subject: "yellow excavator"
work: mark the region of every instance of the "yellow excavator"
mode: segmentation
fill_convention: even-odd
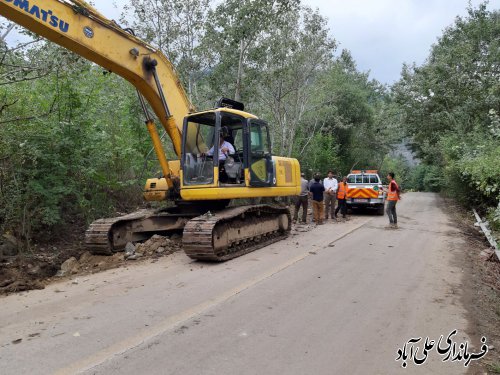
[[[124,216],[97,220],[86,231],[85,245],[95,254],[109,254],[123,250],[128,242],[143,241],[155,234],[182,230],[183,249],[192,259],[222,261],[236,257],[286,237],[291,228],[291,218],[288,208],[270,204],[237,205],[229,207],[230,200],[298,195],[300,188],[300,166],[296,159],[272,156],[268,124],[245,111],[242,103],[227,99],[220,99],[216,108],[200,112],[195,112],[171,63],[160,51],[136,37],[130,29],[123,29],[115,22],[107,19],[94,8],[83,0],[0,0],[0,15],[58,44],[124,78],[136,88],[146,117],[146,123],[162,172],[162,177],[147,179],[143,195],[147,201],[172,200],[175,204],[163,210],[145,209]],[[178,160],[168,160],[155,124],[146,102],[150,105],[171,140]]]

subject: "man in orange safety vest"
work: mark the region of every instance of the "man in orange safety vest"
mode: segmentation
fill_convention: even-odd
[[[401,199],[400,196],[400,189],[398,185],[394,179],[395,175],[392,171],[386,176],[389,182],[389,186],[387,190],[386,189],[387,195],[387,205],[386,212],[389,218],[390,223],[387,229],[398,229],[397,219],[396,206],[397,202]]]
[[[347,182],[347,178],[345,175],[342,180],[343,181],[338,184],[337,195],[338,204],[335,213],[335,219],[337,219],[337,215],[339,211],[340,210],[344,219],[346,219],[347,211],[347,204],[346,202],[348,190],[349,188]]]

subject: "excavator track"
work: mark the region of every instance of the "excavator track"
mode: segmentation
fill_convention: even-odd
[[[100,219],[93,222],[85,234],[85,245],[90,252],[95,255],[111,255],[116,252],[123,251],[128,242],[135,242],[145,240],[152,236],[153,234],[179,230],[182,230],[189,219],[197,215],[189,214],[176,214],[150,209],[143,209],[127,215],[113,218]]]
[[[192,259],[208,261],[225,261],[256,250],[287,237],[291,229],[291,217],[290,212],[287,208],[269,205],[254,205],[229,208],[213,214],[208,213],[192,219],[186,224],[183,234],[183,248],[186,254]]]

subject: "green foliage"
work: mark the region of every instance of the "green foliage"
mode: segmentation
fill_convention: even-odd
[[[258,101],[254,104],[272,124],[272,133],[274,150],[278,155],[289,156],[299,153],[309,153],[308,145],[312,145],[311,139],[318,133],[325,115],[329,109],[325,105],[320,98],[324,88],[316,81],[331,62],[335,45],[334,41],[329,37],[325,19],[317,12],[304,8],[294,8],[281,17],[286,21],[278,25],[274,25],[270,32],[260,43],[260,50],[265,51],[262,55],[258,83],[255,97]],[[280,43],[275,42],[280,39]]]
[[[391,149],[391,144],[397,143],[399,131],[391,131],[394,123],[393,117],[395,109],[392,105],[389,97],[384,88],[377,82],[368,80],[368,74],[359,72],[349,52],[344,50],[339,58],[332,62],[319,78],[317,91],[311,99],[312,108],[321,108],[322,132],[330,134],[336,142],[329,147],[332,151],[337,149],[338,161],[334,167],[344,174],[348,173],[353,166],[378,168]]]
[[[338,147],[332,135],[319,133],[314,135],[308,148],[312,154],[307,157],[296,155],[302,159],[301,169],[307,173],[311,179],[316,172],[324,174],[335,166],[339,165]]]
[[[397,180],[399,184],[404,190],[409,191],[440,192],[443,187],[444,177],[441,169],[433,165],[425,164],[419,164],[415,166],[410,166],[407,160],[401,157],[390,157],[385,160],[380,172],[382,177],[385,178],[389,172],[394,172]]]
[[[438,167],[430,165],[432,166],[426,166],[425,173],[423,177],[423,185],[424,191],[439,192],[442,188],[443,177],[441,171]]]
[[[399,185],[402,189],[407,190],[414,189],[413,184],[411,170],[409,166],[407,161],[402,157],[389,156],[385,158],[379,171],[379,173],[383,181],[385,181],[387,175],[391,172],[395,173],[395,178]]]
[[[269,33],[286,25],[289,15],[298,9],[299,0],[227,0],[217,5],[214,9],[209,11],[202,48],[211,63],[210,85],[218,94],[223,93],[237,100],[251,101],[255,96],[257,86],[250,83],[260,78],[261,66],[268,52],[263,41]]]
[[[420,164],[411,170],[409,178],[409,184],[413,190],[420,191],[438,192],[442,190],[443,184],[443,175],[441,169],[433,165],[424,164]]]
[[[209,8],[209,0],[159,0],[153,1],[131,0],[124,6],[125,12],[121,20],[124,24],[132,28],[138,37],[153,44],[166,55],[175,67],[182,81],[191,100],[196,103],[204,100],[203,84],[202,80],[204,76],[203,72],[208,66],[208,62],[202,48],[199,44],[205,33],[206,24]]]
[[[415,171],[420,181],[419,188],[435,191],[439,186],[449,195],[468,205],[484,208],[497,206],[500,199],[500,123],[499,119],[500,105],[500,12],[488,10],[484,2],[476,8],[469,8],[467,18],[458,17],[453,25],[445,30],[438,43],[433,46],[427,62],[422,66],[404,67],[401,80],[393,87],[395,101],[403,112],[406,134],[412,138],[415,151],[425,164]]]
[[[118,77],[102,74],[102,70],[69,53],[59,54],[62,50],[54,45],[43,42],[26,51],[23,57],[14,56],[7,52],[9,61],[28,66],[44,66],[44,59],[48,59],[46,66],[53,64],[53,54],[57,54],[60,58],[53,73],[29,81],[20,76],[13,84],[4,85],[1,94],[5,107],[0,119],[0,232],[9,231],[26,240],[48,237],[62,230],[69,224],[85,225],[97,217],[107,215],[116,210],[138,202],[136,197],[126,191],[137,191],[137,173],[142,167],[142,156],[148,149],[144,136],[138,136],[137,125],[141,124],[134,91]],[[2,65],[1,69],[8,74],[11,65]]]
[[[388,93],[379,83],[368,79],[368,74],[359,72],[350,53],[345,49],[337,59],[333,54],[337,46],[327,27],[327,20],[316,11],[302,6],[295,0],[264,1],[260,0],[231,0],[220,3],[213,8],[205,7],[207,13],[198,19],[207,19],[202,28],[194,30],[196,36],[194,44],[175,45],[169,35],[189,34],[189,28],[178,28],[179,9],[169,9],[166,0],[152,2],[133,0],[129,9],[137,18],[133,28],[161,47],[173,61],[189,48],[207,64],[198,66],[195,102],[202,107],[211,106],[219,96],[228,96],[244,101],[247,109],[270,123],[273,150],[276,155],[296,156],[304,168],[321,169],[335,169],[347,173],[354,162],[379,165],[390,149],[391,143],[397,142],[398,131],[385,131],[395,124],[397,108],[392,104]],[[191,0],[192,7],[198,10],[203,0]],[[169,26],[173,34],[167,33]]]

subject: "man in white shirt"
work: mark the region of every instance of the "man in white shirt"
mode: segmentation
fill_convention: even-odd
[[[223,135],[221,132],[219,142],[219,161],[225,161],[228,156],[235,153],[235,149],[234,149],[233,145],[225,140]],[[214,146],[212,146],[212,148],[208,151],[207,155],[212,156],[213,156],[214,152]]]
[[[328,176],[324,179],[323,183],[325,190],[324,202],[325,204],[325,219],[328,220],[330,212],[330,215],[333,220],[335,217],[334,213],[335,209],[336,196],[338,188],[338,182],[333,176],[333,171],[328,171]]]
[[[235,150],[233,145],[225,140],[225,137],[229,135],[229,131],[228,131],[227,127],[222,127],[220,131],[219,138],[219,153],[218,157],[219,165],[219,183],[227,183],[229,178],[225,170],[225,162],[229,155],[234,154]],[[207,152],[207,156],[214,156],[215,145]]]

